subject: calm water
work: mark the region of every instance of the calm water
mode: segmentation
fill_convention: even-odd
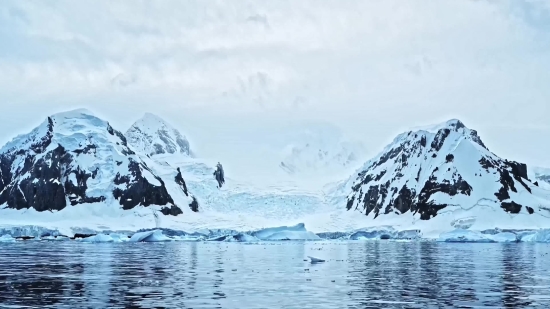
[[[104,244],[23,242],[12,244],[0,244],[0,308],[283,308],[550,308],[550,245],[504,244],[458,244],[377,242],[291,243],[257,244],[253,245],[220,243]],[[303,260],[309,255],[326,259],[326,263],[313,265]]]

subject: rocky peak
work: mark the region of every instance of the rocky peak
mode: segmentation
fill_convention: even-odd
[[[142,118],[135,122],[125,134],[129,143],[135,150],[152,156],[162,154],[180,154],[190,156],[191,151],[188,140],[180,132],[158,116],[148,113],[146,113]]]
[[[511,213],[527,212],[532,213],[532,204],[523,206],[517,201],[520,194],[531,194],[531,189],[534,185],[527,178],[527,166],[523,164],[502,159],[490,152],[481,140],[476,131],[468,129],[461,121],[454,119],[442,124],[413,130],[399,135],[377,156],[366,163],[348,183],[351,187],[351,192],[348,196],[347,209],[360,211],[367,215],[373,214],[375,218],[383,214],[392,214],[402,215],[406,213],[419,214],[421,219],[432,219],[440,210],[450,206],[465,205],[474,205],[480,200],[490,201]]]
[[[171,214],[179,214],[177,207],[167,190],[164,182],[148,165],[147,159],[137,155],[129,148],[126,138],[121,132],[116,130],[107,122],[95,116],[87,110],[75,110],[50,116],[43,123],[28,134],[20,135],[0,149],[0,206],[17,209],[33,208],[38,211],[59,211],[70,205],[99,203],[120,204],[122,209],[131,209],[136,206],[162,205],[171,211],[164,211]]]

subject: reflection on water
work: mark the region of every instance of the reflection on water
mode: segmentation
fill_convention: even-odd
[[[392,242],[292,242],[257,244],[205,243],[128,244],[102,244],[23,242],[12,244],[0,244],[0,308],[300,308],[550,308],[550,246],[542,244],[447,244],[425,242],[400,243]],[[309,255],[327,259],[326,263],[312,265],[303,260]]]

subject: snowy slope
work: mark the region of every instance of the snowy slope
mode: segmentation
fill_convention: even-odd
[[[328,127],[320,127],[316,127],[303,129],[296,132],[290,139],[288,144],[284,147],[279,165],[281,169],[290,175],[303,178],[310,178],[331,176],[341,177],[356,169],[360,165],[366,149],[360,143],[347,140],[336,128]]]
[[[174,170],[179,170],[185,179],[186,185],[190,192],[193,192],[200,206],[199,213],[184,216],[187,224],[195,226],[233,228],[238,227],[259,228],[268,226],[300,223],[300,218],[319,211],[325,204],[321,186],[315,189],[306,189],[289,180],[284,174],[280,175],[269,170],[270,161],[264,161],[262,166],[251,164],[246,168],[253,170],[264,169],[266,177],[242,177],[246,172],[235,177],[232,173],[226,173],[225,182],[221,187],[214,177],[217,161],[201,158],[196,158],[180,153],[156,153],[149,156],[155,163],[154,170],[163,178],[170,178]],[[152,149],[154,141],[145,137],[152,135],[150,127],[141,127],[145,121],[138,120],[127,133],[129,144],[136,149]],[[164,120],[155,117],[155,123],[161,123],[168,126]],[[219,159],[223,162],[223,154]],[[141,132],[141,137],[135,132]]]
[[[548,226],[550,215],[550,192],[538,186],[528,179],[526,164],[504,160],[488,150],[475,130],[470,130],[457,120],[452,120],[440,125],[420,129],[401,134],[377,156],[368,162],[353,176],[338,188],[338,193],[347,192],[346,204],[348,211],[360,212],[375,224],[403,225],[416,223],[420,220],[430,220],[431,224],[456,224],[497,226],[524,227],[532,228]]]
[[[158,116],[148,113],[146,113],[143,117],[135,122],[126,133],[125,135],[129,143],[137,152],[149,155],[166,154],[180,154],[190,156],[191,154],[190,146],[188,140],[180,132]]]
[[[83,214],[96,213],[99,209],[116,217],[125,211],[140,207],[159,206],[154,208],[166,215],[178,215],[182,213],[180,206],[186,207],[193,202],[192,195],[183,193],[183,187],[177,183],[176,177],[162,180],[150,166],[155,162],[136,153],[129,147],[123,134],[111,127],[109,123],[94,116],[88,110],[76,110],[51,116],[29,134],[19,136],[0,149],[0,205],[3,218],[16,217],[20,214],[31,212],[73,213],[76,219]],[[173,200],[176,194],[179,200]],[[48,218],[47,214],[39,217]],[[178,187],[178,191],[171,187]],[[173,174],[178,174],[174,169]]]
[[[546,188],[550,190],[550,169],[548,168],[534,167],[529,170],[530,176],[533,179],[539,183],[539,186]]]

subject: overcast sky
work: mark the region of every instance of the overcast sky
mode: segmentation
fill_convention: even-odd
[[[303,119],[327,121],[340,127],[349,136],[363,141],[374,155],[397,134],[411,127],[441,122],[451,118],[459,118],[469,127],[478,130],[486,145],[499,156],[536,165],[550,166],[550,0],[445,1],[427,0],[316,1],[37,1],[3,0],[0,9],[0,145],[42,122],[48,114],[85,106],[123,131],[145,112],[152,112],[167,119],[186,134],[194,145],[211,154],[248,139],[247,134],[262,132],[262,126],[274,126]]]

